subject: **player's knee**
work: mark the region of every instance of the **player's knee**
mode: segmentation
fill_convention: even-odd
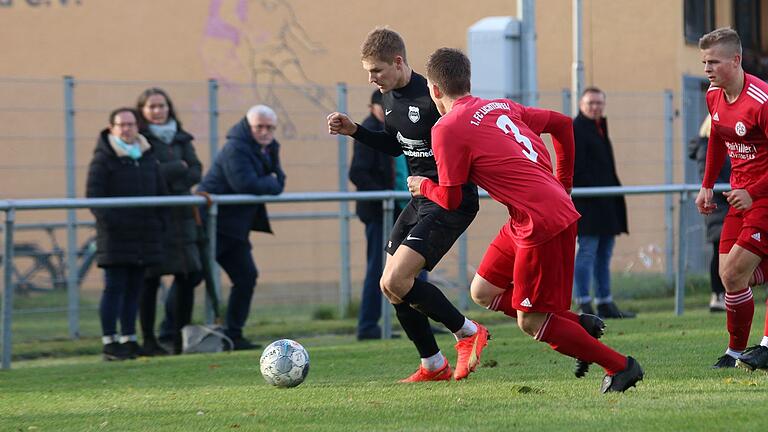
[[[518,327],[525,333],[534,338],[539,330],[540,322],[531,316],[527,314],[522,313],[518,313],[517,320]]]
[[[499,289],[494,286],[490,286],[488,282],[476,275],[471,284],[470,289],[470,296],[475,303],[486,308],[490,305],[498,294]]]
[[[394,304],[400,302],[400,292],[398,288],[399,284],[398,285],[397,280],[392,273],[385,273],[380,280],[380,287],[383,294],[390,302]]]
[[[720,273],[720,277],[722,281],[724,286],[730,291],[737,291],[745,288],[749,280],[749,276],[745,278],[743,274],[737,270],[730,268],[724,268]]]
[[[487,291],[478,286],[473,282],[470,289],[470,294],[473,301],[478,305],[487,308],[492,302],[494,297],[490,295]]]
[[[488,297],[488,296],[481,292],[477,292],[472,289],[470,292],[472,300],[478,305],[487,308],[491,303],[492,299]]]

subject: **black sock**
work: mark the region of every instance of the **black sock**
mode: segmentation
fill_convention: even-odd
[[[454,333],[461,329],[465,321],[465,317],[453,305],[437,287],[428,282],[417,279],[415,279],[413,287],[403,298],[404,301],[430,318],[445,325],[450,331]]]
[[[394,304],[396,315],[402,327],[409,339],[413,342],[417,349],[421,358],[428,358],[438,353],[439,349],[427,317],[417,310],[413,309],[408,303],[401,303],[399,304]]]

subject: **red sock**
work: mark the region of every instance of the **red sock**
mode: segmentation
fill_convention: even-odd
[[[735,351],[743,351],[747,346],[750,331],[754,313],[754,301],[751,289],[746,287],[746,289],[731,293],[725,293],[727,328],[730,335],[729,348]]]
[[[548,314],[547,318],[537,334],[536,339],[547,343],[554,349],[562,354],[585,361],[598,364],[604,368],[607,374],[614,375],[627,367],[627,358],[590,336],[579,324],[559,315],[553,314]]]
[[[491,303],[487,308],[490,310],[497,311],[501,312],[508,316],[513,318],[517,318],[516,309],[513,308],[512,303],[513,289],[508,289],[501,294],[496,296]]]
[[[569,310],[565,310],[565,311],[555,313],[557,314],[557,315],[567,319],[581,325],[580,320],[580,315]]]

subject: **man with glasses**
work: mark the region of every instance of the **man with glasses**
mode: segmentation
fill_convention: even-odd
[[[250,108],[245,116],[226,133],[227,140],[200,185],[199,190],[213,194],[236,194],[277,195],[283,192],[286,177],[281,166],[279,156],[279,143],[273,138],[278,119],[273,109],[264,105],[257,105]],[[243,328],[248,317],[258,272],[252,257],[249,236],[250,230],[272,233],[265,205],[261,204],[221,206],[218,213],[216,259],[232,281],[226,316],[226,333],[233,341],[235,350],[254,349],[260,347],[243,337]]]

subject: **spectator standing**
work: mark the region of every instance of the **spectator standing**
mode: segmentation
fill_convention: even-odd
[[[573,198],[577,210],[582,216],[578,222],[578,248],[575,260],[575,298],[582,313],[594,314],[590,289],[593,277],[595,281],[595,301],[597,308],[597,315],[603,318],[633,318],[635,313],[620,310],[613,300],[611,291],[610,264],[616,236],[622,233],[628,233],[625,201],[623,196],[609,196],[605,197]],[[573,187],[620,186],[621,184],[617,175],[611,141],[609,137],[606,119],[603,115],[606,99],[605,93],[597,87],[589,87],[582,93],[579,105],[580,111],[573,122],[575,144],[576,148]]]
[[[721,194],[713,194],[713,201],[716,205],[712,213],[704,215],[706,230],[706,239],[712,246],[712,257],[710,263],[710,283],[712,292],[709,307],[711,312],[725,312],[725,288],[719,274],[719,246],[723,222],[729,208],[726,198]],[[698,137],[689,142],[689,158],[697,162],[700,179],[703,178],[706,162],[706,156],[711,126],[711,118],[708,114],[700,128]],[[717,178],[715,183],[730,183],[730,161],[727,157],[723,166]]]
[[[154,207],[131,207],[127,208],[91,208],[96,219],[97,241],[96,259],[98,266],[104,268],[105,286],[99,309],[103,338],[103,358],[108,361],[135,358],[139,350],[135,328],[139,297],[143,286],[146,267],[161,263],[163,256],[162,234],[165,225],[163,208]],[[152,196],[165,194],[167,189],[160,173],[158,161],[148,141],[138,133],[138,114],[130,108],[118,108],[109,115],[109,127],[100,133],[90,165],[87,179],[86,196],[90,198]],[[119,318],[121,333],[118,338],[117,324]]]
[[[166,302],[172,313],[166,313],[166,327],[170,327],[169,335],[173,342],[172,346],[175,353],[181,353],[181,328],[191,321],[195,286],[200,282],[202,266],[197,241],[197,228],[192,207],[172,207],[168,209],[171,224],[164,233],[165,259],[161,264],[147,269],[144,289],[140,301],[140,319],[143,336],[142,353],[149,356],[168,354],[159,344],[154,333],[158,291],[161,275],[174,275],[174,281]],[[164,90],[157,88],[149,88],[140,95],[137,102],[137,110],[140,114],[140,133],[149,141],[159,162],[160,170],[170,195],[190,195],[192,186],[200,182],[202,174],[202,165],[196,154],[193,144],[193,136],[185,131],[177,117],[173,103]]]
[[[384,246],[383,241],[383,216],[382,203],[378,201],[359,201],[356,205],[357,215],[365,225],[366,245],[366,274],[364,280],[358,319],[357,340],[381,339],[381,328],[378,323],[382,312],[382,295],[379,284],[383,269]],[[378,151],[355,139],[352,160],[349,173],[350,181],[361,191],[392,190],[394,186],[394,160],[392,156]],[[370,114],[361,124],[371,131],[381,131],[384,127],[384,111],[381,103],[382,93],[377,89],[372,94],[370,104]]]
[[[277,195],[283,192],[286,177],[280,163],[279,152],[280,146],[274,135],[278,120],[274,111],[266,105],[257,105],[250,108],[245,117],[232,126],[227,134],[227,141],[200,185],[199,190],[213,194],[236,194]],[[218,213],[216,259],[232,281],[225,322],[227,335],[233,340],[235,350],[254,349],[260,347],[243,337],[243,328],[248,317],[258,274],[251,252],[250,230],[272,233],[265,204],[260,204],[221,206]]]

